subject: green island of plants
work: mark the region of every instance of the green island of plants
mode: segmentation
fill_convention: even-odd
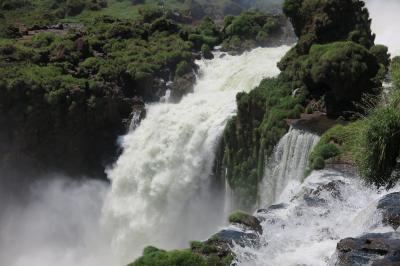
[[[288,130],[290,126],[288,120],[300,118],[300,113],[316,111],[324,112],[332,119],[340,118],[350,121],[368,114],[363,106],[365,98],[375,98],[380,94],[382,81],[387,71],[389,59],[386,47],[374,44],[374,36],[371,32],[368,12],[362,1],[332,0],[321,1],[317,0],[285,0],[284,11],[291,21],[299,41],[285,56],[278,65],[282,72],[277,78],[264,80],[257,88],[248,93],[242,93],[237,96],[238,111],[226,127],[219,160],[223,162],[216,171],[220,175],[225,175],[234,191],[237,207],[246,210],[253,210],[258,200],[258,187],[263,175],[265,161],[272,153],[275,146],[279,140]],[[317,146],[320,155],[312,155],[312,165],[316,168],[323,167],[324,159],[332,154],[338,153],[338,148],[329,144]],[[311,105],[318,106],[317,110]]]

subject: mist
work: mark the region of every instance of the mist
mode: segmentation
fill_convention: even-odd
[[[0,265],[21,266],[52,266],[56,265],[63,266],[101,266],[118,265],[111,261],[110,250],[107,239],[102,232],[100,221],[103,200],[108,189],[108,184],[100,181],[75,181],[65,176],[55,175],[33,183],[25,189],[23,194],[19,193],[18,199],[9,196],[7,201],[0,205],[1,216],[0,221]]]
[[[376,36],[376,44],[383,44],[389,47],[389,50],[392,56],[400,55],[400,18],[399,14],[400,10],[400,0],[367,0],[366,3],[370,13],[372,20],[372,29]]]

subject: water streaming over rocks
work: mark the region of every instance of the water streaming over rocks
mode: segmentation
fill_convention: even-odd
[[[199,75],[193,93],[187,95],[178,103],[160,103],[147,106],[146,117],[135,130],[124,137],[122,141],[123,153],[113,168],[107,172],[113,184],[104,208],[104,222],[113,237],[113,244],[124,263],[139,255],[143,247],[150,244],[163,248],[185,247],[190,239],[203,239],[224,223],[227,215],[224,211],[224,188],[220,191],[216,189],[210,177],[217,147],[226,123],[236,110],[236,94],[241,91],[248,91],[258,85],[262,79],[279,73],[276,64],[290,47],[283,46],[276,48],[259,48],[238,56],[216,54],[216,59],[199,61]]]
[[[366,233],[375,232],[388,232],[393,231],[392,227],[383,225],[381,212],[376,210],[377,201],[384,195],[394,191],[398,191],[400,187],[396,187],[389,191],[381,190],[364,185],[359,177],[345,174],[332,170],[314,171],[300,186],[295,187],[288,185],[282,195],[280,201],[268,208],[262,209],[257,212],[256,217],[262,221],[263,233],[260,237],[261,246],[257,247],[243,247],[236,245],[233,249],[237,256],[237,265],[264,265],[325,265],[329,263],[335,266],[336,258],[331,256],[335,253],[337,243],[343,238],[359,236]]]
[[[308,163],[309,154],[317,143],[319,139],[318,135],[299,129],[291,128],[287,134],[281,139],[275,148],[273,154],[266,162],[266,166],[260,190],[261,198],[261,202],[260,206],[268,205],[278,200],[280,195],[288,185],[295,187],[299,185],[305,177],[305,173]]]

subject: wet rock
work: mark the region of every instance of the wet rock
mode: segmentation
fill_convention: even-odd
[[[228,228],[220,231],[213,235],[207,240],[202,242],[196,241],[192,241],[190,244],[192,252],[199,254],[205,258],[209,258],[212,257],[222,262],[222,264],[218,263],[211,265],[230,265],[234,257],[232,250],[232,246],[235,244],[239,245],[243,247],[258,247],[260,244],[259,239],[259,235],[255,233],[250,233],[239,229]]]
[[[257,210],[257,213],[268,213],[273,211],[278,210],[284,209],[288,207],[288,204],[282,203],[278,204],[274,204],[266,208],[261,209]]]
[[[387,195],[380,199],[376,208],[382,212],[383,224],[388,225],[392,226],[396,231],[400,224],[400,192],[396,192]]]
[[[129,131],[131,131],[135,129],[139,126],[141,121],[145,118],[146,114],[145,104],[141,98],[139,97],[135,97],[131,100],[132,102],[132,111],[130,117],[130,118],[125,121],[126,127]]]
[[[246,229],[252,230],[257,232],[262,235],[262,227],[259,220],[255,217],[249,214],[239,211],[236,212],[232,213],[229,217],[229,222],[233,224],[237,224],[242,226]]]
[[[302,196],[304,201],[307,205],[308,206],[313,207],[317,207],[326,204],[327,200],[325,197],[328,195],[335,199],[339,200],[343,200],[342,199],[341,193],[339,188],[345,184],[343,181],[339,180],[334,180],[325,184],[321,184],[319,185],[315,188],[308,188],[303,192]],[[295,199],[300,197],[296,196]]]
[[[231,245],[235,243],[243,247],[248,246],[252,246],[258,244],[259,238],[258,234],[239,231],[228,229],[224,229],[215,234],[212,238],[215,241],[222,242]]]
[[[179,76],[175,77],[173,84],[171,86],[171,100],[177,102],[186,94],[192,92],[193,92],[194,85],[196,78],[194,72],[189,72],[182,76]]]
[[[381,233],[367,234],[359,238],[347,238],[340,241],[337,245],[337,260],[335,264],[339,266],[356,265],[400,265],[400,233],[394,232],[392,233]]]
[[[212,250],[219,258],[234,256],[231,249],[234,244],[240,245],[242,247],[258,247],[260,244],[259,239],[259,235],[255,233],[251,233],[238,230],[230,229],[223,229],[215,234],[203,243],[202,241],[203,251],[199,253],[204,253],[204,247],[207,247],[207,250]]]

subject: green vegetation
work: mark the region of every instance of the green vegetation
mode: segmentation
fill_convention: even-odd
[[[30,39],[15,41],[1,40],[0,45],[1,73],[0,94],[0,108],[4,118],[0,122],[7,124],[10,131],[9,145],[20,148],[3,152],[3,160],[16,160],[20,150],[27,156],[40,161],[39,168],[48,166],[76,173],[98,174],[103,175],[103,163],[109,163],[116,154],[116,137],[124,132],[125,122],[130,116],[135,97],[140,97],[138,101],[153,101],[162,96],[164,85],[159,83],[158,79],[168,80],[170,76],[181,75],[192,70],[194,59],[192,53],[194,45],[185,36],[181,37],[180,32],[184,28],[162,13],[150,20],[141,17],[133,21],[102,17],[88,23],[85,29],[67,31],[63,34],[44,32],[35,35]],[[20,142],[25,143],[22,147],[16,144]]]
[[[310,159],[311,169],[320,169],[325,168],[325,159],[335,158],[336,161],[347,163],[356,166],[361,176],[369,182],[379,185],[389,185],[398,180],[399,176],[392,174],[398,165],[397,161],[400,154],[400,126],[399,97],[396,91],[389,104],[385,106],[374,108],[367,117],[346,126],[337,126],[328,131],[324,134],[312,153]],[[317,162],[322,160],[323,163],[320,167]]]
[[[185,250],[164,251],[151,246],[144,249],[143,256],[127,266],[130,266],[201,266],[229,266],[232,260],[232,255],[225,255],[221,257],[221,253],[215,245],[195,241],[191,243],[191,249]]]
[[[372,47],[374,43],[374,37],[371,32],[368,10],[364,8],[365,4],[363,1],[357,0],[352,1],[344,0],[285,0],[283,8],[284,12],[290,19],[293,25],[295,32],[299,39],[295,49],[300,54],[306,54],[314,43],[323,44],[338,41],[352,41],[362,45],[368,49]]]
[[[1,152],[0,164],[7,168],[21,160],[28,162],[35,169],[61,170],[71,174],[85,174],[93,176],[104,176],[104,165],[110,164],[117,155],[118,150],[116,142],[117,137],[124,133],[133,109],[143,108],[144,102],[157,101],[167,91],[167,82],[172,79],[171,95],[176,100],[190,90],[194,81],[194,61],[200,53],[206,58],[213,58],[212,49],[224,40],[223,27],[219,27],[209,16],[192,25],[194,13],[188,12],[197,5],[195,1],[166,1],[165,9],[158,5],[158,1],[147,0],[142,3],[123,0],[119,1],[65,0],[13,1],[1,0],[1,4],[6,8],[1,11],[0,35],[9,39],[0,39],[0,108],[2,115],[0,126],[6,128],[4,143],[8,143]],[[61,21],[77,21],[79,24],[57,26],[47,29],[44,25]],[[137,13],[117,14],[121,5],[126,5],[128,11],[135,7]],[[30,26],[36,31],[23,32]],[[192,6],[186,13],[182,6]],[[259,14],[266,20],[273,17]],[[169,9],[174,8],[184,10],[180,12]]]
[[[379,73],[380,66],[377,58],[364,47],[353,42],[345,41],[347,42],[334,42],[322,45],[316,44],[312,46],[308,54],[299,56],[297,55],[293,56],[289,53],[282,61],[290,60],[292,62],[288,66],[282,67],[287,75],[294,79],[298,87],[302,87],[307,89],[312,97],[318,98],[324,95],[324,102],[328,116],[335,118],[341,116],[350,116],[355,112],[362,112],[357,104],[365,94],[376,94],[380,92],[375,89],[380,87],[380,83],[383,78]],[[281,62],[280,66],[285,64]]]
[[[233,213],[229,216],[229,218],[228,219],[230,223],[240,223],[244,220],[250,215],[242,211],[237,211]]]
[[[236,17],[230,16],[225,17],[224,37],[224,41],[222,44],[222,48],[228,51],[232,50],[239,51],[243,51],[249,48],[252,48],[257,45],[263,46],[269,44],[274,39],[269,37],[281,34],[282,28],[282,17],[278,16],[268,16],[260,12],[254,11],[247,11]]]
[[[392,176],[392,173],[397,164],[397,160],[400,154],[400,114],[398,106],[388,106],[374,110],[366,119],[364,129],[361,136],[360,147],[361,151],[356,158],[358,160],[358,164],[361,175],[371,182],[381,185],[393,184],[394,182],[398,180],[399,176]]]
[[[392,59],[391,66],[391,70],[390,72],[392,80],[394,85],[397,90],[400,90],[400,57],[396,57]]]
[[[325,168],[325,160],[332,158],[336,158],[337,161],[339,161],[350,164],[354,164],[354,157],[360,144],[358,143],[360,142],[359,137],[362,131],[363,124],[361,121],[359,121],[345,125],[338,125],[332,128],[326,132],[322,135],[320,140],[313,150],[310,156],[310,164],[311,170],[317,170]]]
[[[162,8],[166,10],[176,10],[182,13],[179,17],[182,21],[190,22],[190,19],[199,20],[206,16],[210,16],[214,18],[220,18],[228,14],[237,15],[251,8],[255,8],[263,11],[267,11],[280,6],[282,0],[273,0],[265,3],[261,0],[217,0],[213,1],[203,0],[167,0],[163,1],[155,0],[0,0],[0,37],[13,37],[19,32],[17,28],[30,28],[36,26],[42,26],[61,22],[76,23],[87,22],[99,17],[106,16],[110,16],[121,19],[135,19],[146,9]]]
[[[262,228],[259,220],[255,217],[249,214],[242,211],[235,211],[237,212],[233,212],[229,217],[229,222],[233,224],[240,224],[257,232],[261,234],[262,234]]]
[[[189,250],[173,251],[168,252],[152,247],[148,247],[144,249],[143,256],[138,259],[134,262],[127,266],[173,266],[177,265],[186,266],[203,266],[208,265],[204,259],[200,255],[193,253]]]
[[[284,119],[291,118],[298,118],[303,110],[301,105],[305,96],[301,93],[292,97],[292,91],[288,83],[282,81],[282,78],[264,80],[259,86],[249,93],[241,93],[237,95],[238,114],[230,120],[225,130],[223,144],[225,148],[223,159],[224,165],[228,168],[227,177],[238,199],[239,208],[247,210],[251,209],[257,198],[258,183],[260,182],[264,167],[265,155],[271,154],[275,145],[286,132],[288,128],[288,126]]]
[[[369,110],[368,115],[362,119],[344,126],[337,126],[328,131],[324,134],[312,153],[310,159],[310,163],[311,169],[317,169],[325,167],[325,160],[330,158],[356,166],[361,176],[365,178],[368,182],[380,185],[392,185],[400,178],[397,173],[398,165],[398,161],[400,154],[400,109],[399,78],[400,74],[399,59],[394,57],[391,64],[391,75],[394,87],[390,93],[389,98],[389,102],[385,105],[375,107]],[[323,158],[323,163],[320,167],[316,167],[317,161],[321,161]],[[323,152],[327,147],[331,147],[330,152]]]

